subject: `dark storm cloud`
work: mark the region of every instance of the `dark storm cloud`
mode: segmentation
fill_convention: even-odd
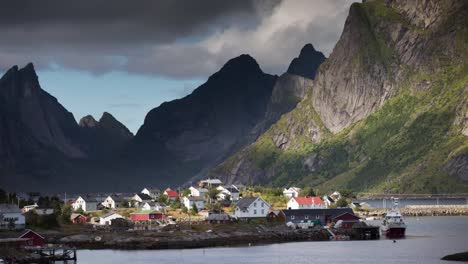
[[[2,37],[2,43],[23,44],[33,41],[63,43],[88,43],[92,46],[100,43],[104,44],[113,43],[113,46],[120,44],[133,43],[137,41],[153,41],[169,42],[184,36],[189,36],[207,29],[216,22],[217,26],[223,25],[223,22],[228,22],[230,17],[242,17],[242,21],[249,23],[255,21],[257,10],[253,1],[230,1],[208,0],[191,1],[179,0],[141,0],[137,1],[119,0],[66,1],[60,0],[16,0],[14,1],[2,1],[0,8],[0,29],[9,37]]]
[[[0,71],[17,64],[23,65],[32,60],[38,69],[51,68],[57,66],[99,74],[115,70],[183,79],[205,77],[217,70],[229,59],[244,53],[249,53],[257,59],[264,70],[273,73],[280,73],[286,69],[289,61],[296,56],[303,45],[309,42],[327,54],[330,52],[341,31],[351,0],[196,0],[141,0],[137,1],[119,0],[86,0],[76,1],[54,0],[16,0],[0,2]]]

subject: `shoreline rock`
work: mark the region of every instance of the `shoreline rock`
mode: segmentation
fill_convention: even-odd
[[[462,252],[449,255],[444,256],[441,260],[454,261],[468,261],[468,251],[464,252]]]

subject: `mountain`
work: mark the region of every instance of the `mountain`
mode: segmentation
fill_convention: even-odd
[[[346,188],[358,191],[377,192],[419,192],[423,193],[466,192],[468,187],[466,170],[468,166],[468,125],[467,112],[468,108],[466,19],[468,10],[466,1],[459,0],[445,1],[425,1],[376,0],[352,4],[341,37],[329,57],[319,68],[312,83],[305,92],[305,96],[291,112],[285,114],[252,144],[240,150],[210,172],[210,177],[219,177],[228,183],[237,182],[278,186],[293,184],[314,186],[321,191]]]
[[[316,51],[312,44],[308,43],[302,48],[300,52],[299,57],[293,59],[288,68],[287,73],[300,76],[311,79],[315,79],[316,71],[320,65],[325,59],[325,56],[320,52]]]
[[[16,65],[8,70],[0,80],[0,186],[14,190],[22,189],[31,190],[38,188],[42,190],[58,190],[65,186],[69,186],[70,179],[69,171],[77,171],[78,164],[97,155],[89,150],[89,146],[95,144],[95,148],[107,148],[108,141],[101,143],[102,141],[88,142],[86,136],[76,122],[72,114],[65,109],[56,99],[41,88],[33,64],[30,63],[20,70]],[[121,124],[115,125],[115,119],[104,116],[98,124],[106,129],[108,135],[115,135],[111,131],[114,126],[123,129]]]
[[[134,135],[120,122],[113,117],[110,113],[104,112],[101,118],[97,122],[91,114],[80,119],[79,124],[87,153],[91,153],[92,156],[99,157],[112,155],[113,153],[122,151],[125,146],[130,142]]]
[[[145,118],[144,123],[135,136],[127,151],[123,155],[123,159],[130,162],[123,166],[131,169],[133,174],[138,174],[141,181],[151,180],[153,184],[180,184],[218,162],[239,148],[248,143],[248,136],[254,126],[264,117],[268,102],[277,77],[263,72],[256,61],[250,55],[242,55],[228,61],[218,72],[209,77],[207,81],[184,98],[164,103],[150,111]]]

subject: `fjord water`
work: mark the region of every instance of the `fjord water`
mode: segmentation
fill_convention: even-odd
[[[454,216],[450,217],[435,217],[405,218],[408,225],[407,238],[395,242],[391,240],[383,239],[375,241],[340,241],[318,242],[296,242],[254,246],[175,250],[138,250],[134,251],[116,250],[78,250],[78,264],[91,263],[113,264],[120,263],[163,263],[167,264],[184,263],[209,264],[230,263],[236,264],[247,263],[266,263],[270,264],[275,263],[281,264],[286,263],[380,263],[452,263],[439,260],[445,255],[468,250],[468,216]]]

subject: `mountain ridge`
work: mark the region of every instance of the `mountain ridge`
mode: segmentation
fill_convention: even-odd
[[[463,18],[466,13],[466,2],[453,0],[443,6],[431,0],[421,19],[416,9],[425,1],[382,1],[376,0],[352,5],[341,37],[329,58],[320,66],[313,84],[297,107],[285,115],[254,143],[232,156],[211,172],[210,177],[219,177],[228,183],[237,182],[278,186],[294,184],[314,186],[325,191],[341,188],[348,188],[361,191],[424,192],[428,193],[466,191],[468,187],[463,170],[468,163],[466,156],[468,142],[465,134],[467,97],[466,78],[466,39],[461,38],[466,31],[463,25]]]

